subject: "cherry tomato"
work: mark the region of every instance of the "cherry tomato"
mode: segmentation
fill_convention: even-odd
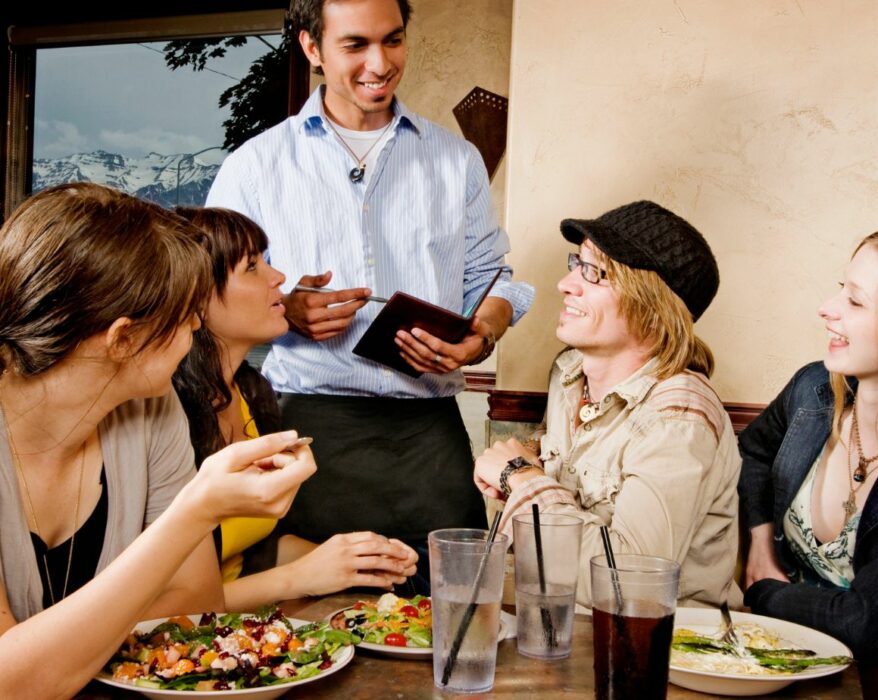
[[[418,601],[418,608],[422,610],[431,610],[432,605],[431,603],[431,599],[426,598]]]
[[[408,617],[412,617],[416,618],[419,617],[419,613],[418,609],[411,605],[405,605],[399,609],[399,612]]]
[[[388,633],[384,638],[384,644],[391,646],[403,647],[407,646],[407,641],[404,635],[400,633]]]

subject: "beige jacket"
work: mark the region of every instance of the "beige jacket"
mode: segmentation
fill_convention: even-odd
[[[650,375],[653,360],[617,386],[599,403],[581,409],[582,424],[573,427],[584,386],[580,352],[569,349],[557,358],[551,375],[546,420],[546,431],[541,440],[541,457],[546,473],[512,491],[500,526],[511,536],[511,515],[527,511],[535,500],[542,511],[576,514],[584,520],[577,602],[590,607],[589,559],[603,553],[599,525],[609,526],[614,552],[658,555],[681,563],[679,603],[693,605],[717,605],[726,599],[733,608],[742,606],[742,593],[733,579],[738,547],[738,501],[736,489],[741,462],[731,421],[706,376],[687,371],[660,382]]]

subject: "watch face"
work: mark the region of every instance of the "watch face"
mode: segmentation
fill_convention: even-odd
[[[508,462],[509,465],[518,469],[534,466],[529,462],[522,456],[518,456]]]

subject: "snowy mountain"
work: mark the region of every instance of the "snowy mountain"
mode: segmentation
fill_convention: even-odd
[[[87,181],[105,184],[168,207],[177,205],[203,205],[210,187],[219,169],[220,165],[209,165],[188,154],[163,155],[152,153],[143,158],[134,158],[99,150],[89,153],[76,154],[60,159],[34,159],[32,190],[36,192],[51,186],[68,182]]]

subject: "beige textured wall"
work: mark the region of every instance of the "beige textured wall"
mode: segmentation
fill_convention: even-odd
[[[559,237],[558,224],[563,217],[592,217],[625,202],[647,197],[675,210],[706,234],[720,263],[720,293],[696,328],[717,355],[716,385],[725,401],[768,402],[798,366],[821,356],[827,340],[815,308],[833,292],[855,242],[878,226],[878,4],[871,0],[742,0],[735,2],[692,0],[587,0],[515,0],[513,22],[506,223],[512,239],[516,275],[534,282],[539,294],[533,310],[502,342],[498,380],[502,389],[544,390],[547,367],[559,346],[553,334],[561,297],[555,289],[569,246]]]

